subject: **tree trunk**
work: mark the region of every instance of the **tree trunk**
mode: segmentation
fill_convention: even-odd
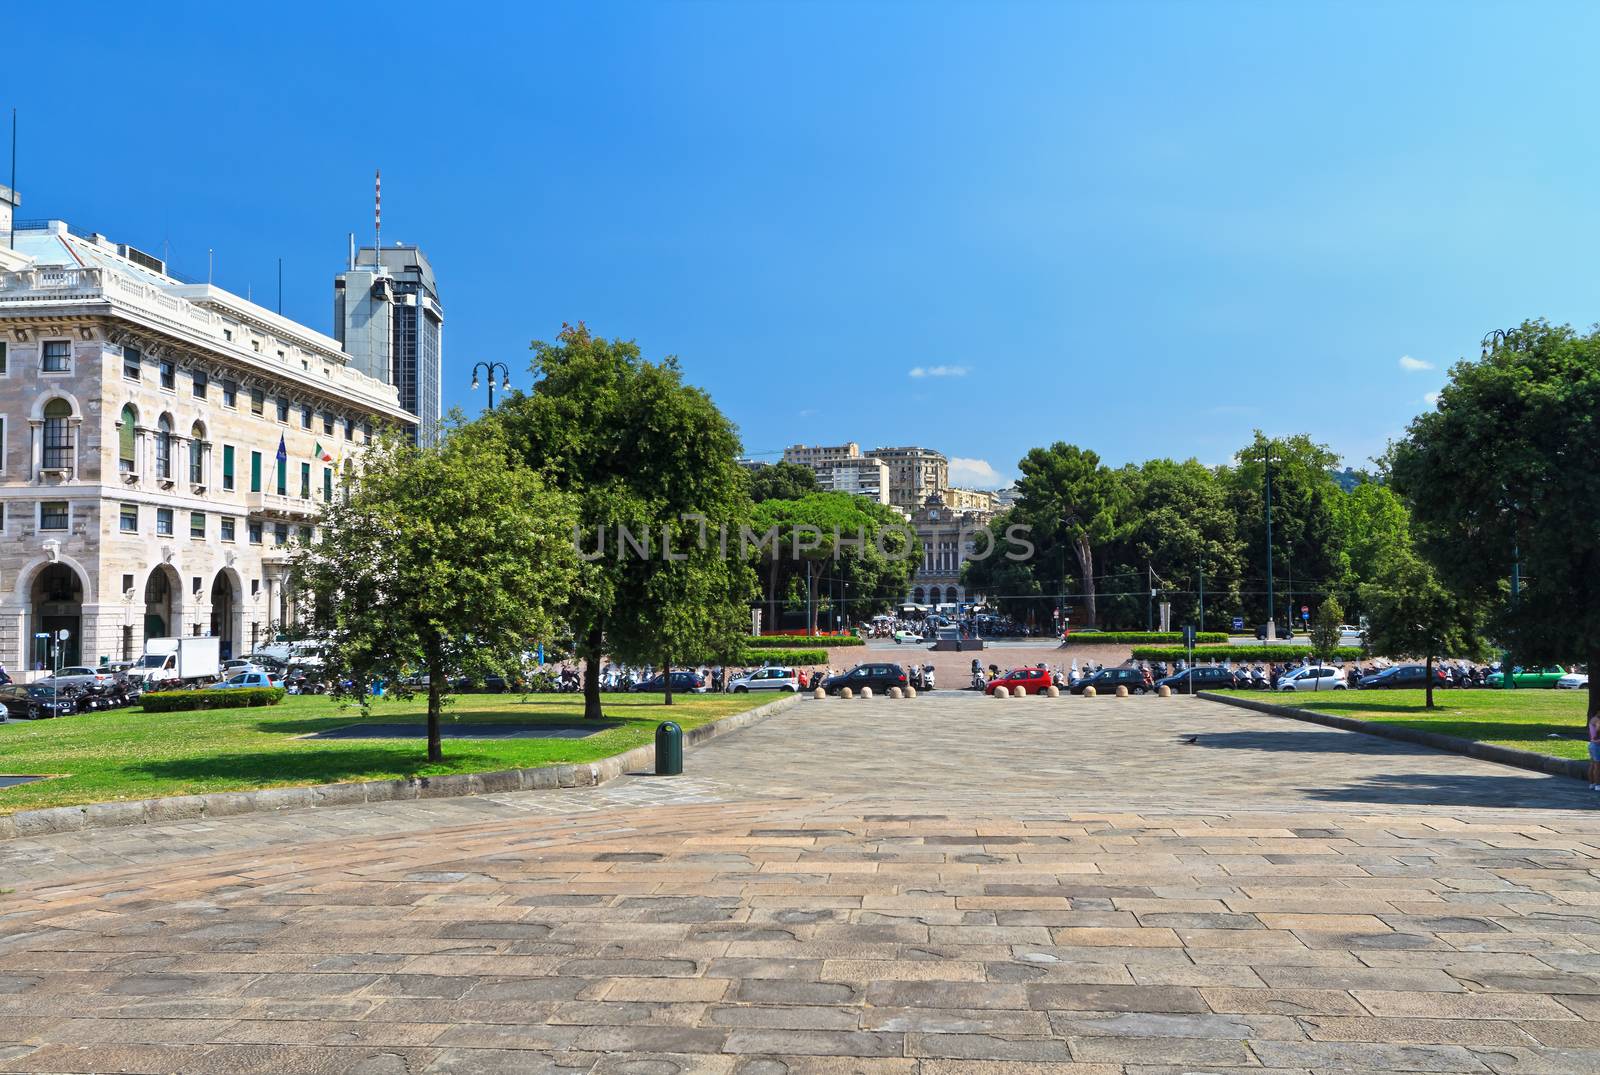
[[[602,719],[600,692],[600,651],[603,644],[603,630],[597,625],[589,631],[586,641],[588,652],[585,663],[585,674],[583,687],[584,697],[584,719]]]
[[[428,737],[427,754],[429,762],[439,762],[443,760],[441,738],[441,685],[445,672],[438,645],[432,644],[428,646],[427,655],[429,682],[428,691],[427,732]]]
[[[1092,547],[1086,537],[1074,538],[1074,549],[1083,577],[1083,589],[1086,600],[1087,626],[1099,626],[1097,614],[1096,589],[1094,575],[1094,563]]]
[[[808,601],[807,606],[808,636],[815,636],[817,623],[818,609],[818,584],[820,580],[820,573],[808,572]]]
[[[1430,650],[1426,660],[1425,668],[1426,682],[1425,708],[1431,711],[1434,707],[1434,657]]]
[[[780,571],[780,563],[775,557],[768,574],[767,597],[767,621],[763,626],[762,634],[772,634],[777,633],[778,629],[777,601],[776,596]]]
[[[664,704],[670,706],[674,704],[672,692],[671,673],[672,670],[669,656],[663,656]]]

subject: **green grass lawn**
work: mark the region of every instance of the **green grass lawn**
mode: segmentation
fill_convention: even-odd
[[[1283,694],[1248,691],[1221,692],[1378,723],[1390,724],[1566,758],[1587,759],[1587,692],[1546,689],[1487,690],[1435,690],[1435,710],[1424,710],[1425,691],[1419,690],[1381,690]]]
[[[375,700],[368,716],[321,696],[287,697],[280,706],[148,715],[138,708],[37,721],[0,723],[0,775],[52,775],[52,779],[0,789],[0,816],[25,809],[173,795],[481,771],[592,761],[651,742],[658,722],[671,719],[687,730],[773,700],[758,694],[677,695],[669,708],[659,694],[604,695],[605,728],[582,739],[443,740],[444,762],[427,764],[425,739],[307,739],[307,735],[360,722],[426,724],[426,700]],[[506,723],[582,723],[582,700],[572,695],[462,695],[445,709],[444,725]]]

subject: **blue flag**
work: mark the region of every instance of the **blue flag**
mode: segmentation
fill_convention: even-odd
[[[276,460],[280,466],[287,462],[287,451],[284,436],[280,433],[280,441],[276,455]]]

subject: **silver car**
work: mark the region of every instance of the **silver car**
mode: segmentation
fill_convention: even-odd
[[[113,677],[107,669],[84,666],[66,666],[40,680],[39,685],[49,687],[90,687],[109,684]]]

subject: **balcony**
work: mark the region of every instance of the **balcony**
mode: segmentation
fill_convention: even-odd
[[[246,495],[246,508],[249,516],[309,522],[315,520],[320,513],[321,501],[264,492],[251,492]]]

